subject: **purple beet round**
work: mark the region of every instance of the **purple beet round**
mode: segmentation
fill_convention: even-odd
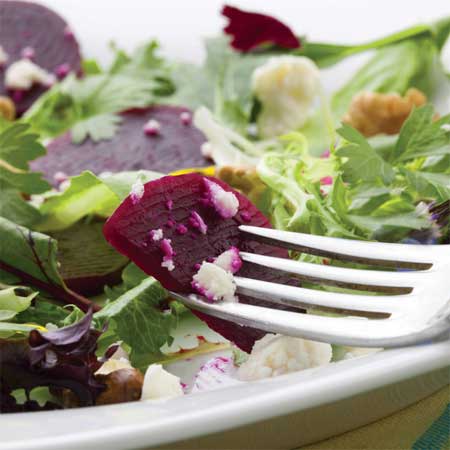
[[[42,172],[49,181],[54,183],[54,173],[63,172],[68,175],[76,175],[86,169],[98,174],[105,171],[113,172],[145,169],[166,173],[189,167],[204,167],[210,164],[207,159],[203,157],[200,149],[205,140],[204,135],[191,124],[183,123],[183,113],[191,113],[188,109],[181,107],[159,105],[140,110],[132,110],[122,114],[123,120],[115,136],[110,140],[101,141],[96,143],[89,139],[80,144],[74,144],[71,140],[70,132],[65,134],[52,141],[47,148],[47,155],[32,162],[31,166],[32,170]],[[152,119],[159,124],[159,131],[153,135],[146,134],[144,127]]]
[[[219,180],[208,177],[208,179],[218,184],[226,191],[233,192],[239,202],[239,209],[234,217],[223,219],[212,206],[205,201],[206,185],[204,176],[194,173],[178,176],[168,176],[145,184],[143,197],[137,202],[130,197],[126,198],[106,223],[104,227],[104,234],[108,242],[138,265],[142,270],[158,279],[165,288],[182,293],[192,293],[191,281],[200,263],[215,257],[234,246],[242,251],[287,258],[288,254],[286,250],[258,242],[245,237],[237,228],[243,224],[264,227],[271,227],[268,219],[244,196]],[[260,338],[266,333],[260,330],[244,327],[200,313],[195,312],[199,317],[207,322],[209,326],[246,351],[250,351],[255,340]],[[239,276],[286,283],[289,279],[288,275],[245,262],[238,272]],[[162,238],[171,240],[171,247],[175,253],[173,257],[174,269],[171,271],[161,265],[165,253],[161,245]],[[207,226],[206,232],[198,228],[192,220],[193,212],[197,213]],[[240,302],[267,306],[266,302],[252,298],[239,296]],[[184,225],[189,232],[183,233],[177,231],[179,225]],[[169,200],[171,208],[167,207]],[[162,230],[163,236],[157,230]]]
[[[41,5],[22,1],[0,1],[0,44],[9,57],[6,64],[0,68],[0,96],[10,96],[15,101],[17,112],[22,115],[47,88],[40,85],[34,85],[29,91],[13,92],[6,89],[5,82],[5,72],[9,65],[25,56],[29,56],[34,63],[58,77],[61,67],[68,68],[76,73],[81,73],[81,60],[79,46],[68,25],[60,16],[51,10]]]

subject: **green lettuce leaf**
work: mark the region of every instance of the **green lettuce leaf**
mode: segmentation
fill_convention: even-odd
[[[0,234],[2,238],[2,250],[0,254],[0,267],[2,271],[17,278],[20,284],[22,283],[33,286],[39,290],[45,292],[58,301],[76,305],[86,309],[91,305],[90,301],[67,288],[64,283],[58,269],[57,251],[57,241],[44,234],[39,233],[18,225],[0,216]]]
[[[171,344],[171,331],[177,326],[177,315],[173,313],[168,314],[162,311],[160,307],[161,302],[167,298],[167,293],[155,279],[147,277],[137,285],[106,305],[93,316],[98,326],[108,323],[109,339],[114,340],[121,340],[131,348],[131,362],[140,368],[162,358],[161,347],[167,343]]]
[[[160,177],[159,173],[141,170],[136,172],[122,172],[115,174],[106,174],[98,177],[91,172],[87,171],[78,176],[71,177],[69,187],[63,192],[49,195],[39,210],[43,218],[36,226],[38,230],[47,232],[61,230],[69,227],[85,216],[93,214],[106,219],[119,205],[122,200],[128,195],[133,184],[139,180],[144,183]]]
[[[39,293],[34,292],[27,288],[20,286],[12,286],[0,290],[0,321],[5,321],[13,319],[17,314],[25,310],[30,306],[31,302]]]

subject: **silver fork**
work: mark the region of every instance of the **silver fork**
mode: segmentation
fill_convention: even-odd
[[[359,290],[384,292],[390,294],[376,296],[357,293],[339,293],[280,284],[236,276],[234,277],[238,293],[293,307],[340,312],[340,316],[330,316],[268,308],[246,304],[225,302],[208,303],[200,296],[193,294],[188,296],[172,293],[174,297],[189,307],[226,320],[271,332],[337,344],[365,347],[394,347],[412,345],[450,337],[450,245],[416,245],[367,242],[319,236],[241,225],[240,230],[252,238],[280,247],[339,260],[345,260],[383,267],[384,270],[366,270],[310,263],[243,252],[239,254],[245,262],[266,267],[270,270],[280,270],[320,284],[332,284]],[[392,267],[410,269],[401,271],[385,270]]]

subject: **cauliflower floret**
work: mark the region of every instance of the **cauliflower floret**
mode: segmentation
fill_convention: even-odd
[[[304,339],[271,334],[267,334],[255,343],[248,360],[241,365],[238,370],[237,375],[240,380],[248,381],[271,377],[319,366],[327,364],[331,361],[332,353],[332,348],[330,344],[311,341]]]
[[[258,118],[258,128],[261,135],[267,139],[302,127],[309,117],[314,105],[314,101],[320,92],[320,71],[311,59],[299,56],[278,56],[271,58],[263,65],[254,70],[252,77],[252,91],[262,104],[262,110]]]

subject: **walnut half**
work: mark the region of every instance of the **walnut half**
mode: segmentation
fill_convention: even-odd
[[[351,125],[367,137],[379,134],[397,134],[414,107],[420,106],[426,103],[427,99],[425,95],[419,90],[415,88],[410,88],[403,97],[396,93],[386,94],[370,92],[362,92],[354,96],[351,103],[348,111],[343,118],[343,122]]]

